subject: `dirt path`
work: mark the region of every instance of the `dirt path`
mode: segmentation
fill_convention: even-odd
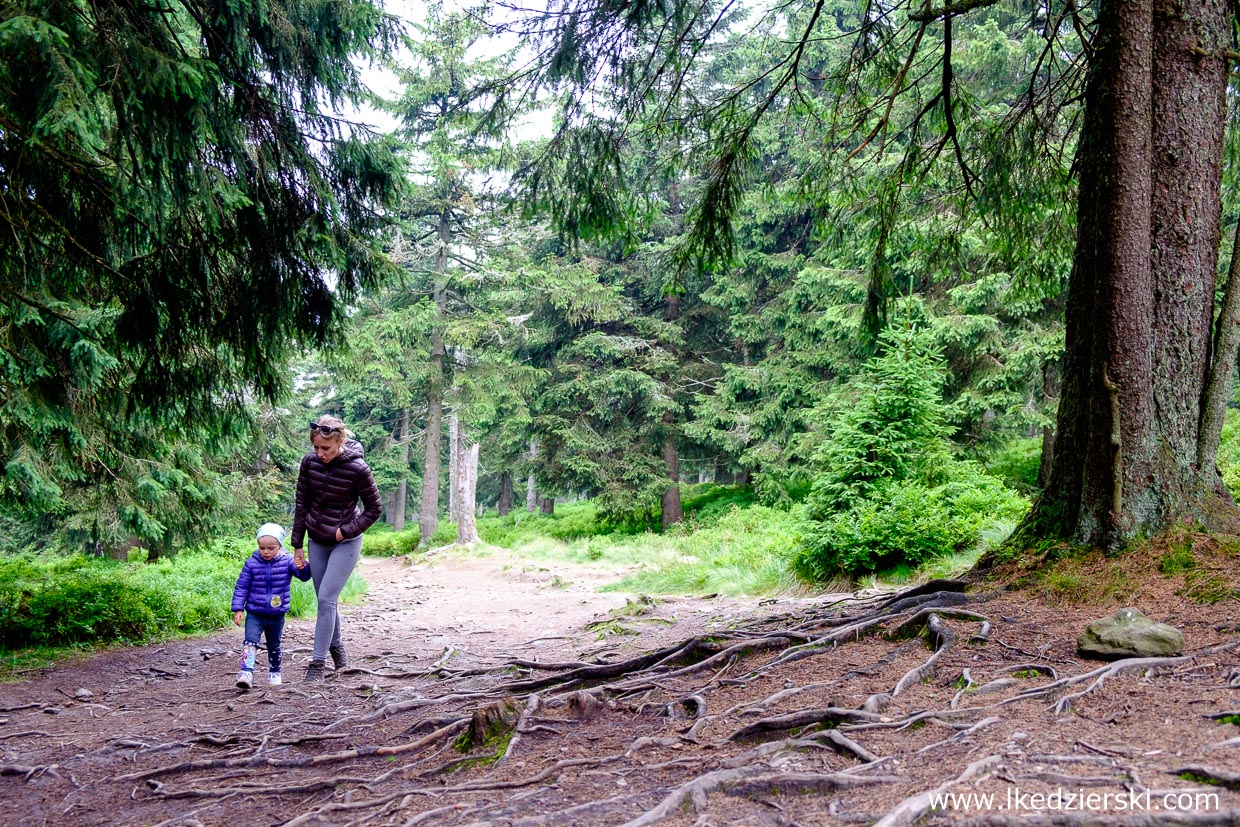
[[[359,571],[371,587],[367,606],[347,610],[354,619],[379,636],[409,638],[412,632],[420,634],[427,652],[453,647],[460,649],[505,648],[526,641],[544,642],[580,634],[587,623],[625,605],[629,595],[599,592],[598,588],[616,579],[614,571],[561,563],[552,568],[517,558],[505,549],[492,549],[479,555],[448,550],[411,565],[406,558],[364,558]]]
[[[142,800],[149,785],[123,777],[136,763],[176,761],[206,747],[234,757],[275,734],[291,716],[321,729],[340,717],[362,713],[380,698],[405,697],[407,681],[358,673],[345,680],[329,673],[327,684],[312,686],[300,683],[313,640],[313,620],[290,620],[285,630],[285,686],[267,688],[260,655],[255,691],[240,693],[233,687],[241,630],[231,627],[208,637],[112,651],[60,665],[25,682],[0,687],[0,825],[226,824],[281,823],[287,812],[263,807],[238,820],[226,806],[212,816],[160,800]],[[609,623],[635,596],[596,590],[617,577],[614,570],[561,563],[546,565],[521,560],[502,548],[479,553],[443,552],[411,565],[406,558],[363,558],[358,571],[370,586],[364,603],[344,606],[347,645],[356,664],[408,678],[437,667],[480,671],[501,666],[509,659],[560,661],[632,651],[670,633],[670,621],[685,621],[682,629],[700,626],[712,617],[723,624],[745,609],[746,601],[700,600],[669,601],[657,626],[632,617]],[[606,628],[587,630],[597,620]]]
[[[760,601],[716,597],[659,599],[659,618],[636,616],[642,596],[599,589],[618,580],[623,571],[610,566],[531,562],[499,547],[480,552],[445,551],[411,563],[407,558],[364,558],[359,571],[370,586],[365,605],[346,608],[352,645],[365,655],[387,650],[437,660],[447,653],[454,659],[467,655],[476,661],[521,659],[564,660],[602,652],[635,649],[655,638],[651,624],[665,628],[674,620],[682,634],[687,629],[728,623],[756,607]],[[311,637],[308,625],[294,640]],[[764,601],[770,605],[795,601]]]
[[[310,645],[310,621],[289,623],[285,686],[240,693],[232,685],[240,633],[235,628],[201,639],[111,651],[0,688],[0,825],[450,825],[454,827],[812,825],[955,823],[1007,826],[1084,823],[1084,816],[1106,816],[1106,824],[1171,823],[1160,795],[1187,795],[1174,824],[1240,824],[1240,669],[1233,602],[1199,607],[1168,592],[1133,592],[1125,598],[1180,626],[1189,644],[1187,657],[1100,674],[1100,665],[1075,658],[1075,636],[1086,620],[1107,610],[1046,605],[1019,593],[967,598],[951,588],[900,600],[873,594],[842,604],[837,596],[770,601],[687,598],[646,602],[596,589],[616,572],[563,564],[533,565],[499,549],[488,554],[443,553],[411,567],[398,560],[363,560],[369,599],[346,609],[347,638],[356,667],[314,686],[299,681]],[[1111,795],[1108,807],[1002,809],[1004,796],[1057,791]],[[932,812],[924,793],[937,789],[997,796],[998,805]],[[460,750],[471,719],[478,722],[480,744]],[[1117,810],[1119,795],[1136,795],[1137,806]]]

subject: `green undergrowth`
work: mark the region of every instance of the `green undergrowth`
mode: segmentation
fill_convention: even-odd
[[[519,507],[503,517],[489,516],[478,520],[479,534],[485,543],[513,549],[523,544],[549,539],[563,542],[596,537],[618,538],[637,537],[660,533],[661,517],[659,512],[635,511],[620,519],[609,519],[602,514],[596,502],[588,500],[556,505],[554,514],[530,513]],[[682,486],[681,500],[686,522],[696,529],[712,526],[735,510],[752,506],[756,499],[751,489],[745,486],[704,483]],[[674,527],[671,533],[683,533],[683,527]]]
[[[595,534],[562,539],[555,536],[522,533],[508,546],[521,556],[536,560],[556,560],[582,564],[595,563],[621,569],[627,572],[607,589],[648,594],[768,594],[786,592],[802,588],[789,566],[796,543],[798,519],[789,511],[763,506],[742,507],[732,503],[727,510],[709,514],[703,519],[692,518],[685,524],[665,534]],[[489,534],[483,538],[495,543]]]
[[[413,554],[418,551],[420,536],[419,527],[416,522],[398,532],[386,523],[378,523],[366,532],[363,539],[362,553],[366,556],[389,557]],[[445,546],[455,542],[457,535],[457,524],[443,520],[438,525],[430,540],[428,547],[433,548]]]
[[[595,505],[588,501],[558,506],[554,515],[531,514],[523,511],[478,520],[483,543],[504,547],[535,563],[556,561],[609,567],[617,571],[617,580],[605,589],[646,594],[694,594],[761,595],[803,593],[808,589],[846,590],[855,586],[898,585],[925,578],[955,576],[971,568],[983,551],[1003,541],[1014,525],[1018,509],[973,522],[968,528],[973,543],[958,542],[960,552],[927,554],[921,565],[897,564],[877,573],[861,573],[859,581],[840,576],[819,578],[810,586],[796,567],[796,560],[804,546],[807,523],[800,505],[783,508],[755,504],[748,488],[710,485],[687,486],[683,500],[687,520],[664,533],[651,531],[631,532],[632,522],[620,528],[601,519]]]
[[[142,643],[211,632],[232,624],[231,597],[242,564],[254,547],[249,538],[219,540],[204,549],[189,551],[151,563],[92,557],[24,554],[0,556],[0,675],[14,675],[98,646]],[[289,617],[313,617],[317,606],[311,582],[293,581]],[[366,583],[355,575],[349,579],[341,599],[345,602],[356,601],[366,592]]]

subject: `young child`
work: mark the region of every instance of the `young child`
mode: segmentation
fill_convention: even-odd
[[[289,605],[292,576],[304,581],[311,579],[311,572],[306,560],[295,560],[282,546],[285,532],[279,524],[267,523],[259,528],[256,538],[258,548],[245,562],[236,583],[231,605],[236,626],[244,624],[245,632],[241,665],[236,681],[237,687],[247,690],[252,686],[256,653],[261,639],[265,634],[269,660],[268,684],[281,685],[281,640],[285,617]]]

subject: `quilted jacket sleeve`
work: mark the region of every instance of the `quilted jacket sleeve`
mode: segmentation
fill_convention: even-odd
[[[295,549],[304,547],[304,541],[306,529],[306,519],[311,500],[310,485],[310,473],[308,467],[310,455],[306,455],[301,461],[296,486],[294,519],[290,535],[290,546]]]
[[[253,575],[249,557],[243,566],[236,583],[231,604],[231,611],[234,612],[245,610],[251,586]]]
[[[359,467],[355,480],[355,490],[363,505],[363,509],[351,520],[341,527],[341,533],[344,539],[350,539],[358,536],[377,521],[382,511],[382,502],[372,473],[365,461],[355,460]]]

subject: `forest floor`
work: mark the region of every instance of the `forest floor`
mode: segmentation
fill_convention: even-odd
[[[241,631],[96,654],[0,686],[0,825],[668,825],[1029,824],[1240,824],[1240,650],[1236,599],[1200,605],[1184,596],[1186,579],[1130,570],[1100,603],[1068,603],[1060,593],[939,581],[916,590],[757,600],[705,596],[651,600],[596,589],[617,574],[604,568],[527,562],[497,548],[484,553],[446,552],[418,562],[365,558],[360,569],[371,588],[365,603],[345,607],[346,638],[353,665],[319,684],[302,683],[312,622],[291,620],[285,633],[285,685],[268,688],[262,666],[249,693],[233,687]],[[1086,623],[1124,604],[1181,628],[1187,646],[1182,657],[1106,664],[1079,659],[1074,642]],[[1086,593],[1118,574],[1114,560],[1076,569],[1065,590]]]

